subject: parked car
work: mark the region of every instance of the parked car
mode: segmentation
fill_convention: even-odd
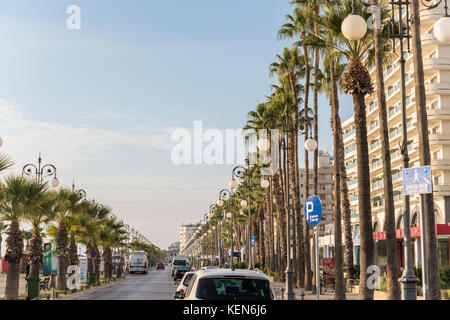
[[[190,267],[186,266],[179,266],[175,267],[173,278],[175,282],[176,281],[183,278],[183,277],[185,273],[190,271]]]
[[[180,291],[175,294],[175,299],[196,300],[274,300],[275,296],[272,287],[268,278],[265,274],[258,270],[241,270],[219,269],[208,269],[207,268],[198,271],[193,275],[184,294]]]
[[[190,271],[185,273],[178,286],[175,295],[175,299],[176,297],[177,292],[181,292],[182,295],[184,295],[187,288],[192,277],[195,273],[195,271]]]
[[[157,263],[156,268],[156,270],[162,269],[163,271],[165,268],[165,267],[163,263]]]

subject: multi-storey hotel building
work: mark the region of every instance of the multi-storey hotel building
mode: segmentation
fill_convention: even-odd
[[[431,165],[432,169],[436,225],[438,240],[439,262],[441,266],[448,266],[450,253],[450,58],[450,43],[439,43],[433,36],[433,25],[444,13],[442,7],[431,11],[422,11],[421,16],[422,39],[430,146],[432,160]],[[403,268],[403,227],[405,222],[403,218],[402,156],[401,152],[402,134],[401,79],[400,63],[398,59],[384,69],[392,173],[399,263]],[[386,252],[384,226],[384,197],[379,114],[377,97],[375,93],[366,97],[368,141],[371,185],[372,216],[377,262],[381,267],[386,265]],[[356,235],[359,231],[357,188],[358,180],[356,166],[356,141],[353,117],[343,122],[343,127],[346,165],[353,226]],[[414,85],[414,68],[412,54],[406,53],[406,58],[407,136],[410,167],[420,166],[418,150],[419,146]],[[420,237],[420,196],[411,196],[410,200],[411,206],[411,227],[414,265],[420,265],[421,258]],[[376,90],[375,69],[369,70]],[[355,257],[358,261],[359,248],[355,245]]]

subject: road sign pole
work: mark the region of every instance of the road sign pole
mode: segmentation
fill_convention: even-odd
[[[428,283],[428,272],[427,253],[426,249],[425,226],[425,221],[424,198],[424,194],[421,194],[421,218],[420,216],[421,224],[421,243],[422,265],[422,288],[424,300],[428,300],[429,296]]]
[[[319,231],[317,225],[315,228],[315,250],[316,278],[316,288],[317,300],[320,300],[320,293],[321,287],[320,283],[319,262]]]

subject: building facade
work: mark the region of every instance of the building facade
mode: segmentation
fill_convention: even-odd
[[[423,11],[421,15],[422,41],[429,134],[432,162],[431,162],[433,181],[436,227],[438,238],[439,263],[441,267],[449,266],[450,237],[450,43],[439,43],[433,36],[433,25],[443,14],[443,10],[442,6],[431,11]],[[404,268],[403,231],[404,226],[403,213],[402,159],[401,146],[403,140],[402,131],[401,79],[400,63],[398,58],[384,68],[384,78],[385,84],[393,186],[399,267]],[[377,97],[375,93],[366,97],[366,105],[370,175],[371,183],[372,219],[376,249],[376,262],[381,267],[386,266],[386,243],[385,245],[383,170],[381,155],[380,123]],[[354,120],[352,117],[343,123],[345,158],[354,235],[357,239],[359,229],[357,189],[358,183],[356,157],[356,142]],[[410,160],[409,167],[420,167],[419,150],[419,141],[415,100],[413,56],[406,52],[406,70],[407,146]],[[420,215],[421,211],[420,196],[410,196],[410,208],[413,259],[415,266],[420,265],[421,258],[420,237]],[[375,68],[371,68],[370,73],[376,91]],[[356,264],[359,260],[359,248],[356,244],[355,253]]]
[[[199,224],[182,224],[180,228],[180,248],[185,248],[185,247],[187,243],[195,232],[199,226]]]

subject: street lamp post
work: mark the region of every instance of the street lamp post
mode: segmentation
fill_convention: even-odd
[[[72,192],[76,192],[75,191],[82,197],[86,200],[87,194],[85,190],[83,189],[75,189],[75,184],[73,180],[72,188]]]
[[[295,294],[293,290],[293,271],[291,267],[291,252],[290,230],[291,232],[290,223],[290,218],[291,214],[290,210],[291,206],[290,200],[289,179],[289,160],[287,156],[287,151],[289,148],[287,144],[287,136],[289,133],[289,115],[287,107],[285,111],[285,115],[283,119],[275,118],[270,118],[266,120],[263,127],[267,127],[266,124],[271,121],[279,124],[282,128],[284,134],[281,140],[281,148],[283,151],[283,162],[285,170],[285,184],[286,214],[287,225],[286,228],[287,240],[286,249],[287,253],[286,258],[286,281],[285,300],[295,300]],[[270,141],[266,138],[261,138],[258,142],[258,147],[260,151],[265,152],[269,151],[270,145]]]
[[[255,262],[254,259],[254,250],[251,246],[251,239],[250,241],[251,233],[251,196],[252,184],[250,160],[248,156],[247,158],[247,170],[246,185],[248,192],[248,202],[244,200],[241,201],[241,206],[245,208],[248,204],[248,225],[247,232],[248,236],[247,247],[248,253],[245,255],[248,255],[249,267],[253,271]],[[230,188],[234,190],[238,187],[238,183],[236,182],[235,178],[242,178],[246,170],[243,166],[236,166],[232,171],[232,179],[229,184]]]
[[[42,166],[42,163],[41,154],[39,153],[38,161],[38,165],[30,164],[25,165],[22,170],[22,174],[24,174],[30,176],[34,176],[37,180],[39,184],[43,183],[44,178],[51,176],[53,176],[53,179],[51,181],[51,185],[55,188],[59,186],[59,181],[57,178],[56,171],[56,167],[52,164],[47,164]]]
[[[228,200],[235,197],[242,197],[243,193],[235,188],[231,188],[233,189],[230,191],[228,189],[224,189],[219,192],[219,199],[217,203],[218,206],[221,207],[224,205],[224,200]],[[231,234],[231,248],[232,252],[231,257],[231,266],[233,266],[234,247],[233,240],[233,224],[232,213],[230,212],[226,214],[227,218],[231,218],[232,227]],[[242,206],[242,202],[241,200],[241,204]]]

